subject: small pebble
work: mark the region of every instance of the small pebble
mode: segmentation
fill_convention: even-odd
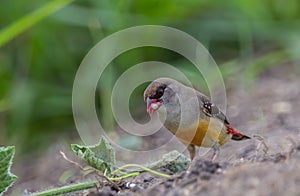
[[[151,177],[147,177],[149,178],[145,178],[144,181],[145,182],[149,182],[153,180],[155,178]]]
[[[137,186],[136,185],[135,183],[131,183],[129,186],[129,188],[133,188]]]
[[[125,186],[127,188],[132,188],[136,186],[136,184],[131,182],[127,182]]]
[[[174,183],[166,181],[165,184],[166,189],[167,188],[170,188],[174,185],[172,184]]]
[[[272,108],[273,112],[276,113],[289,113],[292,109],[292,105],[288,102],[280,101],[282,102],[279,102],[273,103]]]

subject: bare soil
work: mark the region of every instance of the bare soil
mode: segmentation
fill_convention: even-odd
[[[86,191],[70,194],[71,195],[166,195],[170,196],[183,195],[287,195],[300,195],[300,124],[299,120],[300,112],[300,78],[293,65],[278,65],[263,72],[249,87],[242,84],[242,76],[238,76],[226,83],[228,102],[227,114],[232,125],[253,138],[247,141],[230,141],[221,148],[220,155],[215,162],[210,162],[210,155],[196,158],[187,171],[172,175],[170,179],[159,178],[148,173],[144,173],[139,176],[125,180],[119,183],[121,191],[116,190],[108,184]],[[93,175],[83,176],[82,172],[59,157],[58,151],[62,146],[52,148],[45,156],[36,158],[34,162],[30,161],[24,164],[17,163],[13,172],[19,176],[19,180],[14,191],[10,190],[10,194],[25,193],[85,180]],[[70,172],[65,179],[60,179],[66,171]]]

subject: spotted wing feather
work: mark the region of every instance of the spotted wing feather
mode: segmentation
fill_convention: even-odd
[[[222,121],[226,124],[230,124],[229,123],[226,117],[219,108],[215,105],[205,96],[200,94],[198,97],[200,101],[200,107],[202,110],[207,116],[217,118]]]

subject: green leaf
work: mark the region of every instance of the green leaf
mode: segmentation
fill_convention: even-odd
[[[182,154],[175,150],[164,155],[162,159],[157,162],[151,164],[147,166],[148,168],[153,169],[161,169],[163,168],[168,170],[174,173],[177,173],[183,171],[187,169],[191,162],[189,158],[188,158]]]
[[[69,4],[75,0],[54,0],[45,4],[44,6],[29,14],[16,21],[7,27],[3,29],[1,29],[0,34],[0,47],[4,45],[6,43],[34,25],[43,19],[47,17],[55,12],[60,9]]]
[[[18,176],[16,176],[10,172],[11,164],[12,166],[12,161],[15,151],[15,147],[13,146],[10,146],[6,147],[0,147],[0,196],[16,181],[17,177]]]
[[[71,147],[73,151],[74,152],[89,165],[94,168],[101,171],[103,173],[110,174],[112,171],[112,167],[115,163],[115,154],[114,150],[109,143],[104,137],[101,137],[99,144],[98,144],[94,146],[82,146],[75,144],[71,144]]]

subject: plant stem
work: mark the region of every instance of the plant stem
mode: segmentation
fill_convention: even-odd
[[[127,178],[139,175],[141,173],[139,172],[134,172],[132,173],[126,174],[122,176],[118,177],[114,177],[108,178],[113,181],[117,181]]]
[[[135,167],[140,168],[145,171],[149,172],[158,176],[165,177],[163,178],[167,178],[171,177],[169,175],[158,172],[155,171],[143,166],[136,164],[127,164],[112,172],[111,175],[121,172],[121,170],[122,170],[129,167]]]
[[[63,194],[77,191],[87,189],[94,188],[97,182],[95,181],[93,182],[88,182],[76,184],[66,186],[58,188],[56,188],[52,189],[37,193],[31,194],[31,196],[46,196],[59,195]]]

